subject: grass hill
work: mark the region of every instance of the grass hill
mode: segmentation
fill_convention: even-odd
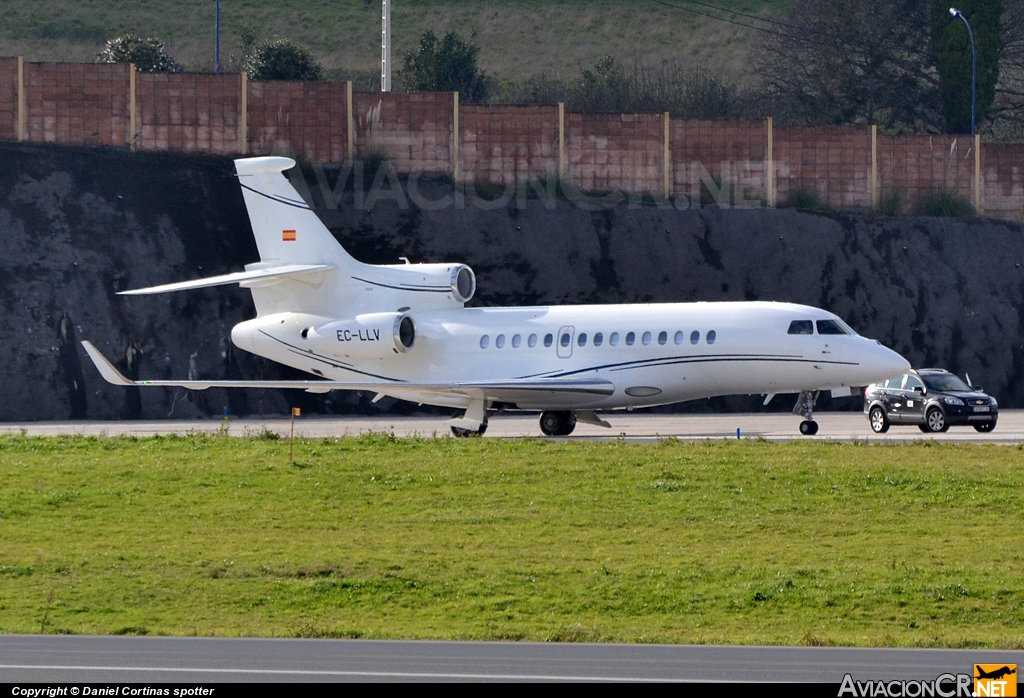
[[[393,39],[396,63],[402,52],[413,48],[422,32],[456,30],[466,38],[475,33],[482,69],[505,81],[539,73],[577,75],[580,66],[589,67],[605,54],[624,59],[636,57],[654,65],[671,60],[699,65],[740,82],[747,80],[753,30],[703,14],[715,14],[706,7],[682,0],[670,0],[684,10],[646,0],[395,0],[392,11]],[[43,3],[27,0],[7,0],[0,8],[0,55],[21,55],[31,61],[91,61],[108,38],[128,31],[163,38],[172,54],[190,71],[213,70],[214,0],[53,0]],[[310,46],[333,79],[362,75],[368,81],[378,72],[381,0],[294,0],[286,5],[275,0],[221,0],[222,63],[227,70],[238,69],[242,34],[248,28],[259,40],[285,36]],[[788,0],[702,0],[720,7],[756,15],[778,14],[784,10]],[[732,15],[741,22],[751,21]]]

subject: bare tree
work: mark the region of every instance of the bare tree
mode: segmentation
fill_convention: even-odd
[[[1000,78],[997,85],[994,103],[989,112],[993,130],[997,135],[1018,140],[1024,139],[1024,0],[1004,0],[1006,10],[1002,19],[1003,42],[1000,58]]]
[[[805,124],[834,124],[875,123],[892,132],[937,130],[942,122],[938,109],[938,84],[929,32],[930,4],[929,0],[795,0],[787,21],[775,25],[762,41],[758,68],[771,106],[783,121]]]

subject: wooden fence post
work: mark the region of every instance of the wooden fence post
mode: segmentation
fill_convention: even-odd
[[[460,134],[459,111],[459,91],[453,92],[453,103],[454,114],[453,123],[452,146],[453,178],[457,183],[460,179],[461,174],[460,161]]]
[[[558,103],[558,178],[564,181],[567,176],[566,146],[565,139],[565,129],[564,125],[565,117],[565,103]]]
[[[346,81],[346,88],[347,127],[347,160],[348,164],[352,165],[354,161],[354,146],[355,142],[354,123],[353,96],[353,85],[352,81]]]
[[[664,199],[669,200],[672,194],[671,169],[670,126],[670,112],[663,112],[663,193]]]
[[[981,139],[980,134],[974,135],[974,203],[979,216],[983,213],[982,199],[982,183],[981,160]]]
[[[769,208],[774,208],[776,204],[775,170],[774,165],[774,143],[773,118],[769,116],[766,120],[767,145],[766,152],[767,157],[765,187],[766,185],[766,203]]]
[[[239,127],[239,152],[244,155],[248,153],[248,102],[247,97],[248,87],[247,72],[243,70],[240,74],[240,83],[241,93]]]
[[[129,67],[129,123],[128,144],[130,152],[136,150],[137,114],[136,89],[136,65],[130,62]]]
[[[877,125],[871,125],[871,162],[870,185],[870,199],[872,208],[877,208],[879,202],[877,156]]]
[[[26,140],[25,127],[25,110],[24,67],[24,61],[22,56],[18,56],[17,61],[17,118],[16,129],[18,142]]]

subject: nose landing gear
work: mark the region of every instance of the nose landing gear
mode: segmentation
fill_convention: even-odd
[[[818,391],[804,391],[800,393],[792,414],[803,416],[804,420],[799,424],[799,430],[802,435],[808,436],[815,435],[818,431],[818,424],[813,419],[813,408],[819,394]]]

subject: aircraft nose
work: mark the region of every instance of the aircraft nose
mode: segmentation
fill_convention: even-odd
[[[875,382],[897,376],[910,370],[911,365],[904,357],[880,343],[876,342],[870,353],[870,367],[873,377],[868,382]]]
[[[904,357],[873,339],[861,338],[856,347],[848,346],[847,350],[843,352],[843,359],[849,370],[848,376],[849,384],[854,385],[865,385],[877,382],[900,375],[910,370],[910,364]]]

